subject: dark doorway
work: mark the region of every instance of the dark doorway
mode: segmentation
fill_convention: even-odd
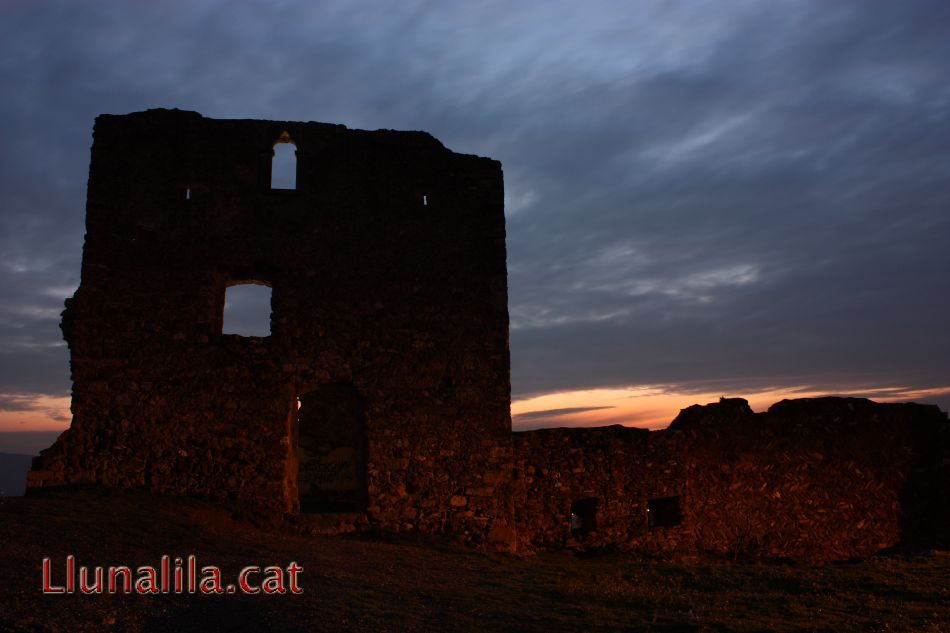
[[[364,405],[355,388],[350,383],[333,383],[324,385],[299,397],[298,420],[298,485],[301,513],[347,513],[365,511],[367,500],[366,467],[367,456]]]

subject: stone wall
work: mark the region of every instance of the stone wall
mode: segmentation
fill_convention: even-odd
[[[301,473],[325,493],[334,486],[318,480],[336,467],[328,455],[348,454],[359,461],[361,494],[353,494],[345,516],[333,519],[334,529],[352,529],[357,523],[392,530],[415,529],[455,533],[476,542],[510,525],[504,482],[487,488],[483,471],[510,472],[509,358],[502,172],[498,161],[450,152],[426,132],[352,131],[341,126],[316,123],[208,119],[189,111],[153,110],[122,116],[103,115],[96,120],[87,201],[87,228],[80,287],[67,304],[62,327],[71,352],[73,426],[43,455],[30,475],[30,488],[91,483],[211,497],[275,517],[299,513]],[[350,394],[363,437],[342,434],[360,447],[312,447],[301,468],[298,398],[326,416],[334,412],[314,400],[338,387]],[[221,334],[226,287],[243,280],[272,287],[271,336],[251,337]],[[274,142],[292,140],[297,150],[297,189],[271,189],[270,173]],[[312,529],[324,529],[326,521],[314,518]]]
[[[945,499],[950,498],[950,429],[946,414],[931,406],[908,404],[878,404],[864,399],[824,398],[784,401],[756,415],[742,399],[686,408],[666,431],[650,432],[620,427],[542,430],[515,434],[516,469],[523,485],[516,505],[519,534],[525,543],[549,547],[619,548],[650,553],[711,552],[732,556],[792,557],[800,559],[835,560],[868,555],[901,545],[915,547],[950,547],[950,517]],[[571,518],[572,504],[596,499],[596,515]]]

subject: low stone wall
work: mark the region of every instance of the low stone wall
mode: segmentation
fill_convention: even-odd
[[[950,494],[950,429],[946,414],[931,405],[881,404],[862,399],[822,398],[779,402],[764,413],[753,413],[745,400],[733,399],[683,410],[667,431],[650,432],[620,427],[542,430],[515,434],[516,471],[520,477],[517,521],[523,545],[609,547],[657,553],[708,551],[733,556],[790,557],[813,560],[837,560],[868,555],[892,547],[950,547],[949,518],[945,500]]]
[[[780,557],[824,561],[866,556],[891,548],[950,548],[950,422],[937,407],[911,404],[880,404],[861,399],[821,398],[779,402],[764,413],[753,413],[744,399],[731,399],[683,410],[668,429],[654,432],[619,426],[584,429],[550,429],[512,434],[511,445],[488,438],[468,440],[480,444],[483,458],[470,460],[465,471],[441,472],[431,464],[468,450],[456,439],[432,435],[413,444],[390,431],[372,444],[392,447],[394,458],[382,462],[374,448],[370,460],[370,502],[366,512],[347,515],[287,514],[287,518],[303,531],[336,532],[371,529],[449,534],[470,543],[508,551],[572,547],[588,549],[613,548],[663,556],[707,552],[734,557]],[[280,445],[276,427],[272,442],[262,442],[262,428],[208,434],[200,419],[172,430],[148,417],[106,433],[87,433],[75,427],[39,460],[46,467],[30,472],[31,489],[52,485],[92,483],[123,487],[143,487],[175,494],[198,494],[226,502],[238,501],[245,486],[259,494],[267,474],[240,464],[282,463],[281,456],[260,454],[266,444]],[[270,496],[276,504],[285,495],[274,486]],[[268,481],[278,483],[281,474],[273,472]]]

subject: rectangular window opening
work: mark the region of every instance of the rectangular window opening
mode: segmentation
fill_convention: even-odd
[[[570,510],[570,523],[572,536],[577,537],[583,537],[597,529],[597,524],[596,520],[597,516],[598,499],[592,497],[574,501],[571,505]]]
[[[271,287],[265,282],[257,280],[243,280],[231,282],[226,289],[222,325],[222,334],[235,334],[246,337],[266,337],[271,335],[271,304],[272,294]]]
[[[671,497],[656,498],[648,500],[647,504],[648,522],[650,529],[673,527],[682,524],[682,511],[681,500],[679,496],[669,496]]]

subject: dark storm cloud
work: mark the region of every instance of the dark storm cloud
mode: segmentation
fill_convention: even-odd
[[[401,2],[397,3],[61,2],[6,3],[0,13],[0,119],[6,128],[0,158],[0,392],[60,393],[69,386],[66,354],[57,325],[62,303],[78,283],[85,181],[93,117],[160,106],[199,110],[208,116],[332,121],[359,128],[427,129],[453,150],[493,156],[504,164],[507,195],[513,390],[516,396],[555,390],[648,383],[700,390],[702,386],[938,386],[950,383],[950,338],[947,334],[950,225],[950,9],[945,2],[663,2],[630,3]]]

